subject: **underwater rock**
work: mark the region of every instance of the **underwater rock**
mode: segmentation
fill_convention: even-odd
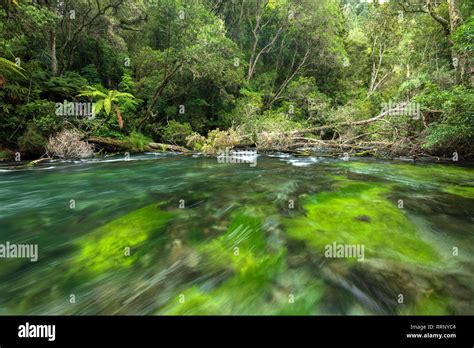
[[[199,263],[200,259],[199,255],[196,251],[189,247],[183,244],[181,240],[175,239],[172,243],[170,254],[170,262],[173,264],[178,264],[184,267],[193,269],[197,267]]]
[[[360,215],[355,218],[355,219],[360,221],[369,222],[370,222],[370,217],[366,215]]]
[[[356,305],[361,306],[371,314],[389,314],[393,315],[400,314],[425,315],[450,315],[456,313],[469,313],[473,311],[472,297],[474,293],[473,289],[467,285],[469,281],[461,282],[460,277],[439,269],[433,269],[381,260],[372,261],[350,265],[342,263],[333,263],[324,268],[323,273],[326,279],[331,283],[352,294],[352,303],[345,297],[346,301],[344,308],[349,308]],[[327,305],[328,298],[323,300]]]

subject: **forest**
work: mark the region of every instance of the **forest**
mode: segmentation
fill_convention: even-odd
[[[254,148],[260,152],[281,151],[304,155],[316,150],[330,155],[425,158],[431,159],[472,158],[474,126],[474,3],[468,0],[69,0],[0,0],[0,158],[6,160],[48,158],[74,159],[107,153],[159,150],[191,151],[214,155],[227,148]]]

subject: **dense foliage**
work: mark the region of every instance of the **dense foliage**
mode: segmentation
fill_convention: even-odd
[[[401,154],[422,153],[450,156],[454,151],[468,158],[473,155],[472,142],[474,131],[473,63],[474,31],[473,2],[469,0],[402,0],[398,1],[328,0],[110,0],[16,1],[0,0],[0,148],[16,150],[32,155],[44,154],[48,141],[65,129],[79,130],[83,136],[109,137],[143,145],[145,139],[215,152],[212,145],[222,137],[224,144],[251,144],[266,148],[287,145],[295,140],[285,138],[286,133],[299,130],[309,139],[339,141],[345,144],[356,142],[390,144]],[[417,105],[420,115],[391,114],[375,122],[359,122],[380,115],[386,105],[397,105],[402,102]]]

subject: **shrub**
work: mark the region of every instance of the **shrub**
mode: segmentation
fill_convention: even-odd
[[[0,161],[2,161],[9,160],[12,156],[13,153],[11,151],[7,150],[1,150],[0,148]]]
[[[145,147],[154,140],[138,132],[135,131],[130,134],[128,138],[128,142],[131,147],[140,151],[144,151]]]
[[[454,42],[454,46],[456,50],[466,52],[474,52],[474,15],[472,15],[466,20],[465,20],[463,24],[459,26],[455,33],[453,33],[452,37]]]
[[[198,151],[202,149],[202,148],[206,142],[206,137],[203,136],[196,132],[193,132],[192,134],[187,137],[186,138],[186,146],[191,149]]]
[[[441,119],[429,124],[425,141],[422,147],[433,152],[433,153],[446,154],[452,151],[457,151],[461,153],[470,151],[470,145],[474,136],[474,95],[471,90],[462,86],[458,86],[449,90],[440,90],[434,86],[428,86],[428,90],[426,94],[417,96],[416,100],[422,104],[422,109],[427,111],[432,110],[439,110],[442,114]]]
[[[163,128],[162,135],[163,141],[169,143],[176,145],[186,145],[186,138],[193,133],[191,126],[188,122],[182,123],[172,120],[168,122],[167,126]]]
[[[226,131],[222,131],[218,129],[216,129],[209,132],[207,138],[198,134],[199,133],[193,133],[186,138],[186,145],[189,147],[207,154],[216,154],[225,149],[234,147],[240,142],[240,138],[238,134],[234,129],[230,129]]]
[[[63,127],[64,123],[64,117],[56,115],[55,108],[55,104],[52,102],[44,100],[38,100],[27,104],[22,107],[21,113],[24,114],[34,115],[33,120],[34,124],[43,135],[48,136],[58,131]]]
[[[216,154],[219,152],[228,148],[232,148],[238,144],[240,138],[238,134],[235,130],[231,129],[226,131],[222,131],[218,128],[209,132],[207,137],[206,144],[203,146],[202,151],[203,153],[212,154]]]
[[[289,135],[284,133],[266,132],[260,132],[257,137],[256,144],[257,148],[264,150],[266,149],[270,150],[279,149],[286,149],[289,145],[293,143],[292,137]]]
[[[76,72],[67,71],[63,75],[59,76],[54,76],[44,83],[42,87],[44,93],[48,98],[46,99],[53,99],[57,100],[70,99],[74,98],[85,85],[87,85],[87,80],[78,73]]]
[[[88,84],[101,84],[101,82],[99,74],[97,68],[94,64],[88,64],[81,69],[81,76],[86,79],[87,79]]]
[[[282,112],[269,110],[260,115],[246,120],[246,122],[239,124],[236,129],[240,138],[248,140],[249,142],[258,143],[265,134],[281,133],[306,128],[304,123],[299,123],[294,121]]]
[[[34,125],[29,125],[26,132],[18,138],[18,145],[21,152],[27,153],[32,155],[43,154],[45,150],[45,147],[47,143],[47,139],[42,135]]]
[[[81,134],[76,130],[63,130],[50,138],[47,147],[47,152],[49,156],[54,158],[69,159],[78,159],[90,157],[94,154],[93,148],[94,149],[93,145],[81,140]]]

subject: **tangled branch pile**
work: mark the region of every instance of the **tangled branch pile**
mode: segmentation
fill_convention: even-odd
[[[70,159],[78,159],[85,158],[93,156],[94,152],[94,146],[85,141],[81,140],[81,134],[76,130],[68,130],[66,129],[50,137],[46,148],[48,156],[53,158]]]

